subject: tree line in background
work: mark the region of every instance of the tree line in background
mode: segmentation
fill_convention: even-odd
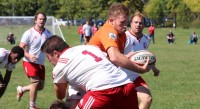
[[[49,16],[54,16],[57,18],[61,18],[73,20],[74,19],[86,19],[90,18],[95,19],[106,19],[107,17],[107,12],[110,5],[114,2],[120,2],[129,8],[132,14],[136,11],[140,11],[140,12],[144,13],[145,16],[150,19],[151,22],[155,23],[156,26],[164,26],[169,24],[166,23],[170,23],[169,26],[172,22],[174,23],[178,26],[186,28],[191,27],[197,27],[200,22],[199,20],[200,16],[199,12],[200,10],[200,0],[1,0],[0,3],[0,16],[33,16],[36,12],[40,11],[44,12]],[[170,20],[171,22],[168,21]]]

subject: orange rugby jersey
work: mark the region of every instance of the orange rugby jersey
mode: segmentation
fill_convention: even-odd
[[[126,37],[125,33],[121,34],[118,34],[116,30],[113,27],[107,20],[106,22],[92,37],[89,42],[90,45],[95,45],[99,47],[102,51],[107,52],[107,49],[110,47],[114,47],[118,48],[121,53],[124,53],[124,49],[126,41]]]

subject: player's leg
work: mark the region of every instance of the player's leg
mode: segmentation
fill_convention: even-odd
[[[139,109],[138,104],[137,92],[135,88],[135,85],[133,83],[129,83],[129,84],[124,85],[123,90],[124,96],[125,94],[124,99],[120,99],[120,102],[118,104],[122,105],[120,106],[122,107],[118,106],[117,109]],[[128,104],[130,105],[127,105]]]
[[[153,43],[155,43],[154,34],[152,34]]]
[[[4,87],[5,86],[3,77],[0,71],[0,89]]]
[[[141,87],[137,87],[136,91],[137,89],[137,95],[139,99],[140,103],[139,105],[139,109],[150,109],[150,108],[152,101],[152,97],[149,89],[147,88],[149,87],[139,86]]]
[[[30,89],[30,109],[34,109],[36,106],[36,104],[37,92],[39,88],[40,90],[43,89],[43,84],[44,86],[43,81],[42,82],[38,76],[33,76],[35,77],[30,77],[31,82]]]
[[[152,101],[152,96],[149,88],[145,81],[142,79],[143,78],[139,76],[134,82],[134,83],[136,87],[137,92],[137,96],[139,100],[139,109],[150,109],[150,108]]]
[[[87,36],[84,35],[83,39],[84,37],[84,44],[87,44]]]

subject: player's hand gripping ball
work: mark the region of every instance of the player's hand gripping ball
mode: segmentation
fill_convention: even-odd
[[[142,66],[146,63],[147,58],[148,56],[150,60],[149,61],[149,65],[154,64],[156,61],[156,57],[153,53],[148,51],[149,50],[139,50],[141,51],[137,51],[132,54],[129,58],[132,62]]]

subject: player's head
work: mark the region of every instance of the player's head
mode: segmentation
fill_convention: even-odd
[[[131,25],[130,23],[131,27],[131,30],[134,34],[139,35],[137,34],[142,34],[143,28],[144,30],[145,22],[145,18],[143,14],[139,12],[138,12],[134,13],[134,14],[131,18]]]
[[[37,26],[42,27],[44,27],[45,24],[47,19],[46,15],[42,12],[38,12],[38,14],[37,12],[34,18],[34,22]]]
[[[51,104],[49,109],[69,109],[69,103],[59,100],[56,100]]]
[[[24,49],[18,46],[14,46],[11,50],[11,52],[9,56],[10,57],[10,61],[14,64],[15,64],[20,61],[23,56],[24,58]]]
[[[89,26],[90,20],[88,20],[90,19],[86,20],[86,24],[88,24]]]
[[[119,33],[121,33],[125,32],[127,27],[129,14],[129,9],[120,3],[115,3],[111,5],[109,9],[108,15],[109,17],[109,21],[113,26],[115,30]]]
[[[9,35],[11,36],[15,35],[11,32],[9,32]]]
[[[41,48],[41,52],[42,51],[46,53],[46,57],[48,58],[49,62],[50,62],[54,65],[56,65],[57,62],[59,57],[60,57],[62,51],[69,47],[69,45],[60,37],[56,35],[54,35],[52,36],[46,40],[43,44]]]

